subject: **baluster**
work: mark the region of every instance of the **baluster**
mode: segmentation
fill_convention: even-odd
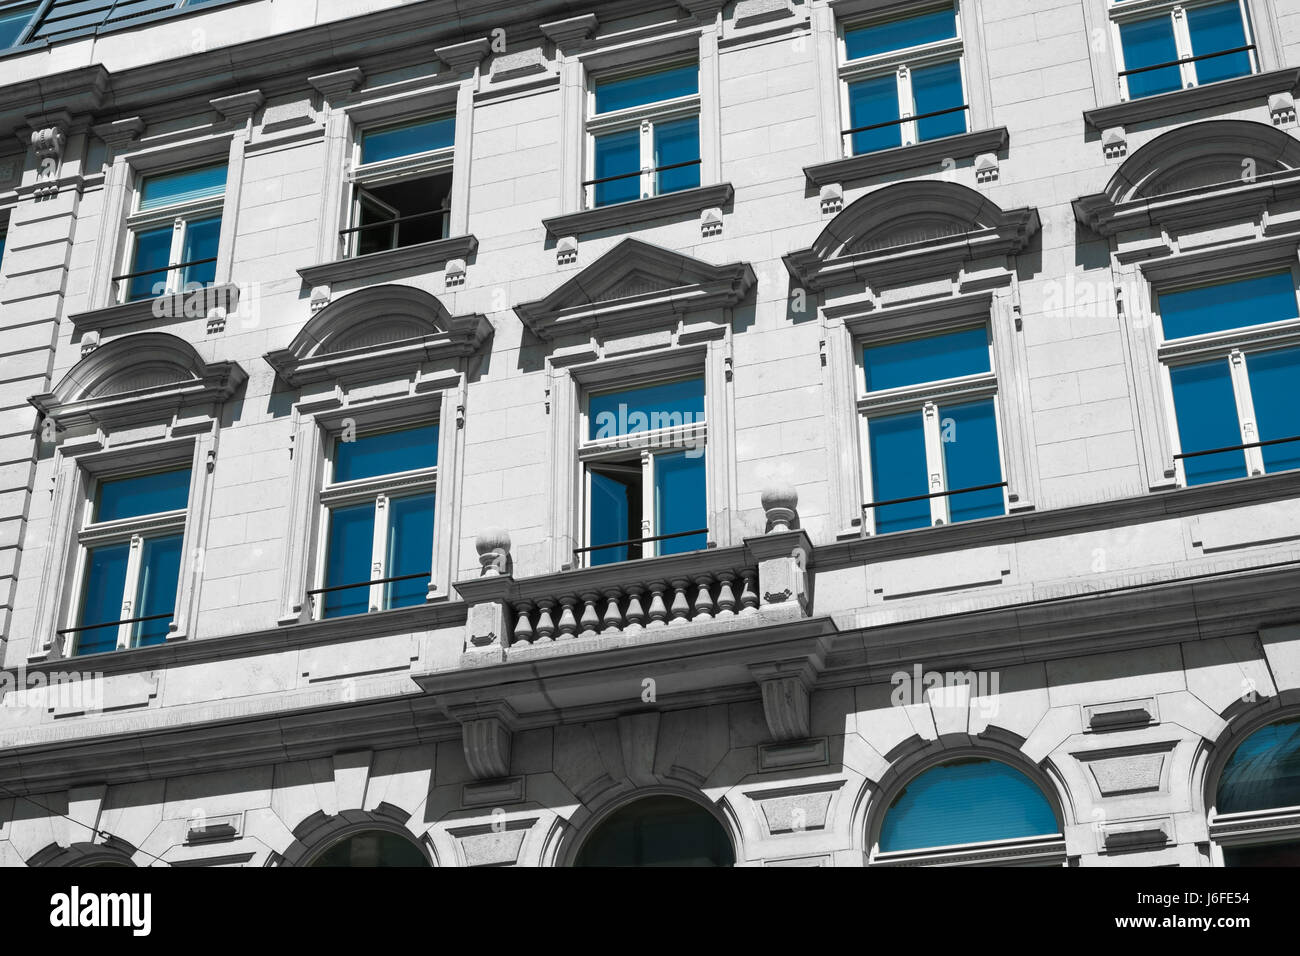
[[[558,626],[559,634],[556,640],[566,640],[575,638],[577,634],[578,624],[574,611],[577,601],[576,597],[571,595],[560,598],[562,608],[560,620]]]
[[[513,638],[510,644],[528,644],[533,641],[534,633],[530,618],[533,605],[531,601],[517,601],[514,605],[516,616]]]
[[[745,570],[741,572],[742,579],[741,608],[739,615],[744,616],[757,613],[759,598],[756,591],[756,572],[752,570]]]
[[[712,575],[702,574],[695,578],[697,589],[694,611],[693,623],[701,623],[713,620],[715,607],[711,593],[711,588],[713,580]]]
[[[732,586],[735,576],[732,572],[721,572],[717,575],[719,582],[717,603],[718,609],[716,615],[718,619],[728,618],[734,616],[737,602]]]
[[[552,615],[552,611],[555,605],[554,601],[550,599],[542,599],[537,602],[539,609],[535,642],[540,643],[553,643],[556,627]]]
[[[596,602],[600,596],[599,592],[590,591],[582,594],[583,609],[580,620],[581,630],[578,636],[582,638],[590,638],[598,635],[600,624],[600,616],[596,608]]]
[[[621,633],[624,626],[624,619],[620,607],[621,589],[612,587],[603,591],[607,602],[603,619],[603,634],[610,635]]]
[[[644,591],[640,586],[631,586],[626,589],[628,597],[627,604],[625,633],[643,630],[646,619],[646,614],[641,602],[641,596]]]
[[[671,585],[675,592],[672,602],[671,611],[673,618],[669,625],[683,625],[689,623],[691,611],[690,605],[686,592],[691,580],[687,578],[672,579]]]
[[[664,600],[665,582],[654,582],[649,585],[651,600],[649,611],[650,621],[646,628],[651,629],[665,626],[668,613]]]

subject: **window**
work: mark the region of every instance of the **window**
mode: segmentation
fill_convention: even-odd
[[[845,24],[842,30],[840,77],[843,115],[849,120],[843,133],[845,155],[857,155],[967,132],[963,50],[956,7],[949,5],[904,18]]]
[[[867,345],[861,350],[863,391],[859,401],[871,502],[866,507],[868,523],[879,534],[1006,514],[1006,506],[990,342],[986,325],[917,338]]]
[[[24,39],[33,21],[39,5],[31,2],[0,4],[0,51],[18,46]]]
[[[1259,68],[1245,0],[1192,4],[1153,4],[1139,0],[1111,0],[1112,25],[1119,52],[1119,79],[1121,99],[1131,100],[1255,73]]]
[[[588,395],[586,437],[578,450],[585,472],[586,523],[587,565],[592,566],[659,555],[676,554],[705,548],[707,541],[704,398],[704,382],[701,377]]]
[[[1291,822],[1291,839],[1277,840],[1280,821],[1276,815],[1276,810],[1300,807],[1300,720],[1293,719],[1264,726],[1245,739],[1230,756],[1221,774],[1218,786],[1213,829],[1221,835],[1224,828],[1239,829],[1248,841],[1244,843],[1232,842],[1222,847],[1225,866],[1300,866],[1300,839],[1296,838],[1295,823]],[[1249,825],[1262,813],[1267,817],[1271,827]],[[1260,842],[1261,834],[1273,830],[1271,841]],[[1231,815],[1236,818],[1226,821],[1222,817]]]
[[[225,162],[215,164],[144,176],[137,189],[135,210],[128,219],[128,271],[114,278],[124,301],[134,301],[208,286],[215,281],[227,170]]]
[[[175,610],[192,469],[184,468],[98,481],[78,537],[83,553],[78,601],[74,609],[76,624],[58,633],[67,639],[66,654],[80,656],[165,642]]]
[[[1159,351],[1166,368],[1178,445],[1176,457],[1180,482],[1188,486],[1298,468],[1300,460],[1300,411],[1293,400],[1294,386],[1300,374],[1300,317],[1293,274],[1289,270],[1227,282],[1159,293],[1158,302],[1162,340]],[[1291,320],[1293,328],[1267,340],[1245,332],[1266,324]]]
[[[639,867],[662,866],[729,867],[734,865],[734,853],[729,837],[720,822],[706,809],[689,800],[678,797],[659,796],[643,798],[617,811],[600,824],[584,843],[573,865],[581,867]]]
[[[589,136],[588,177],[585,183],[587,209],[700,187],[701,179],[699,68],[694,61],[654,71],[595,79],[590,93],[587,129]]]
[[[424,604],[432,572],[439,429],[437,424],[423,424],[356,436],[345,433],[335,436],[327,466],[327,480],[321,495],[325,527],[318,564],[318,587],[312,591],[314,618],[330,618]]]
[[[410,840],[400,835],[379,830],[358,833],[336,842],[309,863],[309,867],[356,867],[360,868],[383,867],[428,867],[429,863],[423,852]]]
[[[357,149],[357,163],[351,177],[354,185],[351,216],[352,226],[342,232],[345,256],[364,255],[447,238],[449,231],[455,128],[454,114],[362,129]]]

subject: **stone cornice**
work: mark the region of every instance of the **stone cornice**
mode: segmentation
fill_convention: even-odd
[[[829,184],[851,182],[886,174],[941,163],[945,158],[960,159],[987,152],[996,153],[1008,147],[1009,133],[1005,127],[995,127],[921,142],[916,144],[843,158],[803,167],[808,185],[819,187]]]
[[[699,187],[621,203],[614,204],[548,218],[542,221],[550,238],[577,237],[599,231],[626,226],[637,226],[648,221],[673,217],[688,213],[696,213],[709,208],[726,206],[733,199],[734,189],[729,182]]]
[[[223,284],[151,298],[146,298],[70,315],[69,320],[79,332],[108,330],[157,320],[162,323],[205,318],[211,308],[218,307],[230,314],[237,310],[241,288],[234,284]]]
[[[427,242],[299,268],[298,275],[310,285],[331,285],[338,282],[359,279],[368,279],[387,274],[401,274],[416,270],[436,270],[450,260],[472,256],[478,248],[478,241],[472,234]]]
[[[1264,100],[1271,94],[1279,92],[1295,92],[1300,86],[1300,68],[1286,68],[1138,99],[1084,111],[1083,116],[1086,126],[1099,131],[1113,127],[1128,127],[1142,122],[1205,109],[1215,108],[1248,100]]]

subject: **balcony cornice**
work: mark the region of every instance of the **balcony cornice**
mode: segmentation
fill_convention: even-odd
[[[1084,111],[1083,118],[1086,126],[1099,131],[1114,127],[1128,128],[1137,123],[1254,100],[1266,100],[1269,95],[1280,92],[1296,92],[1300,87],[1300,69],[1291,67],[1123,102]]]
[[[472,234],[427,242],[299,268],[297,272],[308,285],[333,285],[339,282],[407,274],[414,271],[421,272],[440,268],[451,259],[464,259],[474,255],[479,243]]]
[[[890,173],[932,165],[939,165],[945,159],[963,159],[987,152],[998,153],[1007,148],[1009,141],[1009,133],[1006,127],[994,127],[921,142],[915,144],[833,160],[804,167],[806,181],[810,186],[818,188],[829,184],[854,182]]]

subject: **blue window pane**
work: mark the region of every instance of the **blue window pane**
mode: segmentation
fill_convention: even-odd
[[[130,273],[142,273],[129,280],[128,296],[130,301],[162,295],[166,288],[173,228],[169,226],[138,232],[135,237],[135,248]]]
[[[983,326],[943,334],[864,348],[864,364],[868,391],[878,391],[991,371],[987,333]]]
[[[592,567],[641,557],[642,549],[640,545],[620,545],[616,547],[599,547],[617,542],[637,540],[643,536],[641,521],[642,497],[641,468],[638,464],[632,465],[591,466],[589,470],[591,495],[590,512],[589,546],[600,549],[589,551],[588,562]]]
[[[689,379],[632,389],[596,394],[589,397],[589,439],[596,440],[651,430],[695,424],[704,421],[704,379]]]
[[[922,413],[917,411],[904,414],[871,419],[868,426],[872,495],[873,501],[886,501],[929,493]],[[929,500],[919,500],[874,508],[875,532],[881,534],[931,526]]]
[[[657,172],[657,194],[664,194],[686,189],[697,188],[700,184],[700,151],[698,117],[692,117],[682,120],[655,125],[654,130],[655,168],[690,162],[694,164]]]
[[[391,608],[419,605],[425,603],[431,570],[435,507],[435,495],[428,494],[391,499],[389,507],[389,528],[387,548],[387,576],[398,577],[420,573],[420,578],[390,583],[387,587],[387,606]]]
[[[1198,56],[1247,46],[1245,31],[1238,2],[1234,2],[1198,7],[1189,7],[1186,12],[1193,54]],[[1241,51],[1196,61],[1195,66],[1198,85],[1245,75],[1251,72],[1250,51]]]
[[[185,509],[188,505],[191,471],[189,467],[128,478],[102,481],[98,488],[94,520],[102,522]]]
[[[1170,371],[1181,450],[1183,454],[1238,445],[1242,442],[1228,362],[1220,360],[1212,362],[1172,368]],[[1244,453],[1238,450],[1182,459],[1188,486],[1242,477],[1246,475]]]
[[[362,136],[361,163],[372,163],[454,146],[455,126],[454,115],[365,132]]]
[[[114,622],[121,620],[126,578],[126,571],[130,548],[129,542],[96,548],[89,550],[78,626],[105,624],[110,625],[81,631],[74,635],[75,655],[85,655],[115,650],[117,643],[118,626]]]
[[[610,177],[623,177],[604,182],[597,182],[594,187],[594,204],[600,206],[640,199],[640,133],[636,129],[600,136],[595,139],[594,172],[593,180],[604,180]]]
[[[1294,283],[1290,271],[1159,295],[1159,306],[1164,338],[1173,339],[1295,318],[1299,315]]]
[[[850,125],[852,129],[885,123],[900,119],[897,84],[893,75],[864,80],[851,84],[848,89]],[[901,146],[901,124],[895,123],[873,129],[864,130],[852,134],[852,151],[856,155]]]
[[[1216,809],[1218,813],[1233,813],[1295,806],[1300,805],[1300,720],[1291,720],[1266,726],[1256,731],[1240,744],[1229,759],[1221,775],[1217,792]]]
[[[439,432],[437,423],[415,427],[361,436],[349,441],[338,438],[335,442],[333,482],[343,482],[437,466]]]
[[[1300,437],[1300,406],[1296,401],[1296,387],[1300,380],[1300,347],[1252,354],[1247,359],[1248,374],[1260,440],[1264,441],[1287,438]],[[1300,468],[1300,441],[1260,447],[1267,473],[1279,471]]]
[[[914,70],[912,77],[912,84],[916,115],[951,109],[965,105],[960,66],[957,60]],[[922,141],[966,132],[966,114],[962,109],[917,121],[918,138]]]
[[[223,195],[226,183],[227,167],[225,163],[212,165],[145,177],[141,187],[139,208],[144,211],[180,203]]]
[[[875,24],[845,31],[846,57],[851,60],[957,37],[955,8],[948,8],[914,17]]]
[[[625,109],[698,93],[698,66],[694,63],[667,70],[620,79],[597,83],[595,90],[595,112],[599,114]]]
[[[1167,14],[1159,17],[1126,23],[1120,27],[1120,33],[1125,69],[1130,70],[1176,61],[1178,57],[1171,18]],[[1134,99],[1180,89],[1182,79],[1177,65],[1126,75],[1129,99]]]
[[[29,5],[0,13],[0,50],[5,50],[17,44],[36,10],[36,5]]]
[[[1056,816],[1042,791],[1026,775],[999,761],[978,759],[947,764],[928,771],[909,783],[887,811],[880,835],[880,851],[890,852],[1055,834],[1060,831]]]
[[[333,509],[330,514],[325,586],[358,585],[320,595],[324,600],[324,617],[329,618],[365,613],[369,610],[369,585],[360,583],[370,581],[373,544],[374,507],[371,503],[355,506]]]
[[[947,487],[952,490],[1001,483],[1002,477],[994,402],[989,400],[941,407],[940,415],[944,463]],[[1005,513],[1003,488],[993,488],[949,496],[949,518],[952,523],[1001,515]]]
[[[165,537],[145,539],[142,552],[139,588],[135,611],[132,616],[141,617],[174,613],[181,564],[182,535],[173,535]],[[168,633],[170,618],[136,623],[133,630],[134,646],[147,646],[164,642]]]
[[[196,262],[206,259],[213,259],[217,256],[221,226],[221,216],[187,222],[184,246],[182,253],[182,262]],[[216,270],[216,261],[186,267],[182,274],[183,287],[204,286],[212,284],[215,280]]]
[[[705,461],[703,449],[696,450],[656,456],[654,462],[656,535],[673,534],[707,528]],[[706,548],[707,532],[659,541],[656,553],[662,555],[683,553]]]

